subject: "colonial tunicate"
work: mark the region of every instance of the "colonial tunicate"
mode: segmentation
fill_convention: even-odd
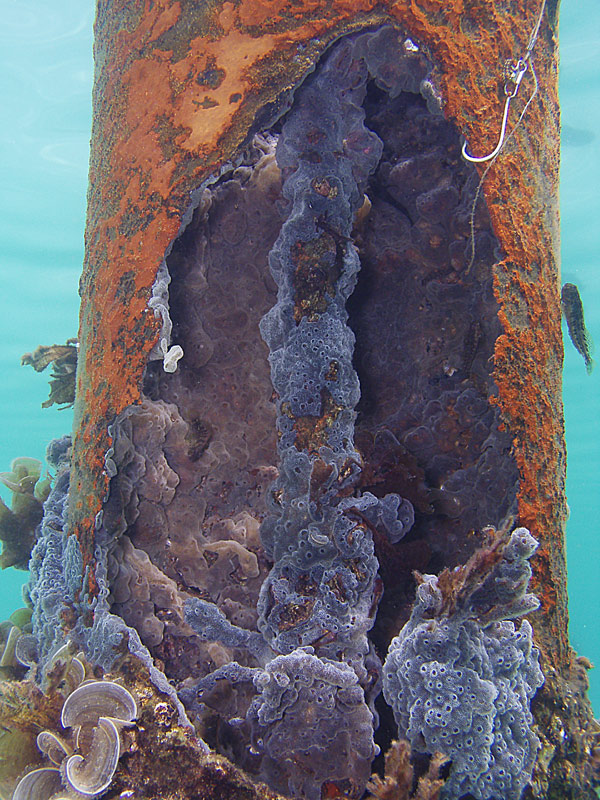
[[[462,568],[467,580],[455,594],[447,591],[461,574],[424,575],[410,619],[390,645],[383,672],[383,694],[393,709],[400,736],[407,739],[414,750],[431,753],[442,752],[452,761],[450,773],[442,791],[442,797],[452,800],[468,793],[479,800],[518,800],[530,779],[540,741],[532,728],[531,699],[544,680],[539,664],[539,651],[533,646],[531,625],[524,620],[517,629],[511,619],[538,608],[537,598],[525,592],[531,572],[528,561],[538,544],[524,527],[514,531],[505,546],[496,550],[500,557],[487,575],[468,576],[469,566]]]

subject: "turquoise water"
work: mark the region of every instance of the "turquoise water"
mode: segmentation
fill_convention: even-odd
[[[597,0],[564,0],[561,4],[560,36],[561,42],[560,94],[563,124],[561,178],[562,280],[577,283],[583,300],[587,327],[600,349],[600,275],[598,253],[600,241],[600,201],[598,193],[600,182],[600,18]],[[600,517],[600,493],[598,484],[600,471],[600,365],[588,377],[581,358],[568,339],[565,332],[564,399],[568,454],[567,497],[571,513],[567,527],[567,552],[570,604],[570,634],[573,647],[600,667],[600,627],[598,623],[600,608],[600,538],[598,528]],[[591,684],[590,695],[597,715],[600,710],[600,676],[597,669],[589,673]]]
[[[0,471],[7,471],[14,456],[26,455],[43,459],[47,441],[72,430],[72,411],[40,408],[49,393],[46,375],[20,365],[20,356],[41,344],[64,343],[67,338],[78,335],[78,280],[82,265],[91,109],[93,3],[74,3],[67,0],[17,0],[0,0],[0,104],[2,123],[0,130],[0,263],[2,294],[0,321],[0,387]],[[8,568],[0,576],[0,620],[21,604],[21,587],[28,574],[24,572]],[[6,502],[11,495],[7,490],[1,493]]]
[[[14,456],[26,455],[43,458],[46,442],[71,430],[72,411],[40,408],[48,393],[47,376],[20,365],[20,356],[41,344],[61,344],[78,332],[78,284],[82,261],[88,150],[91,114],[93,4],[65,0],[0,1],[0,101],[3,123],[0,133],[0,263],[2,294],[0,321],[1,418],[0,471],[8,470]],[[600,159],[600,22],[597,0],[563,0],[561,7],[561,93],[563,132],[561,191],[563,280],[577,283],[582,294],[588,327],[600,347],[600,272],[598,268]],[[600,666],[599,592],[600,536],[596,529],[600,514],[600,397],[598,391],[600,367],[589,377],[580,358],[567,339],[564,378],[565,411],[568,447],[568,500],[571,511],[567,534],[572,645]],[[0,574],[0,619],[6,618],[19,604],[26,573],[9,569]],[[596,709],[600,709],[600,679],[591,671],[591,693]],[[0,492],[6,501],[10,493]]]

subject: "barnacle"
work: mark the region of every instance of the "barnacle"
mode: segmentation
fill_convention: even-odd
[[[132,724],[138,714],[137,703],[129,691],[123,686],[111,680],[83,680],[66,698],[63,704],[60,719],[63,728],[73,730],[69,737],[64,737],[51,730],[44,730],[39,733],[36,740],[38,749],[54,766],[33,769],[20,780],[13,794],[13,800],[24,800],[29,797],[38,800],[49,800],[65,783],[66,791],[61,795],[66,798],[85,797],[97,797],[107,789],[113,778],[121,752],[120,726]],[[79,657],[73,657],[65,668],[63,686],[72,686],[73,682],[85,676],[85,668]],[[64,665],[68,655],[68,646],[59,651],[57,663]]]
[[[12,491],[11,509],[0,499],[0,539],[3,545],[0,561],[0,568],[12,566],[26,570],[36,534],[36,529],[42,518],[44,501],[48,498],[51,482],[48,476],[42,477],[42,463],[35,458],[19,457],[12,461],[10,471],[0,473],[0,481]]]

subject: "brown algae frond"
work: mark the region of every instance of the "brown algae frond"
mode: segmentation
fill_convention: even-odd
[[[55,404],[63,408],[72,406],[75,399],[75,382],[78,346],[77,339],[71,338],[63,345],[38,346],[34,352],[24,354],[21,358],[21,365],[30,365],[39,373],[52,364],[49,399],[42,403],[42,408],[48,408]]]
[[[120,730],[122,726],[131,724],[138,716],[138,706],[133,696],[124,686],[110,680],[85,680],[67,696],[62,707],[60,721],[63,729],[73,731],[64,736],[51,730],[43,730],[38,734],[36,742],[38,749],[53,765],[32,769],[24,775],[15,788],[13,800],[28,798],[44,800],[52,796],[65,785],[64,797],[97,797],[106,791],[113,779],[121,753]],[[71,663],[78,663],[82,668],[74,671],[69,667],[68,672],[85,675],[85,667],[76,656]]]
[[[43,512],[43,504],[49,495],[51,481],[48,476],[42,477],[42,463],[35,458],[19,457],[12,461],[10,471],[0,473],[0,481],[12,491],[11,509],[0,499],[0,541],[2,541],[2,553],[0,557],[0,569],[12,566],[22,569],[27,569],[32,547],[35,541],[36,529],[42,518]]]

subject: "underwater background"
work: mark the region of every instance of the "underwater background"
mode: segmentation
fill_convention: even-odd
[[[77,334],[79,303],[77,290],[83,255],[88,155],[91,118],[93,2],[0,0],[0,106],[3,122],[0,131],[0,472],[9,470],[13,457],[28,456],[43,459],[47,442],[72,430],[72,409],[40,408],[48,398],[48,375],[20,365],[21,356],[41,345],[62,344]],[[600,137],[600,7],[597,0],[562,0],[560,18],[562,137],[561,195],[562,281],[576,283],[582,296],[588,330],[600,346],[600,274],[598,248],[600,241]],[[571,644],[600,668],[600,366],[588,376],[582,359],[565,337],[564,396],[568,454],[567,492],[570,514],[567,530]],[[22,604],[21,589],[28,573],[10,568],[0,573],[0,621]],[[600,671],[590,671],[590,698],[600,714]],[[2,486],[0,494],[7,503],[11,493]]]

